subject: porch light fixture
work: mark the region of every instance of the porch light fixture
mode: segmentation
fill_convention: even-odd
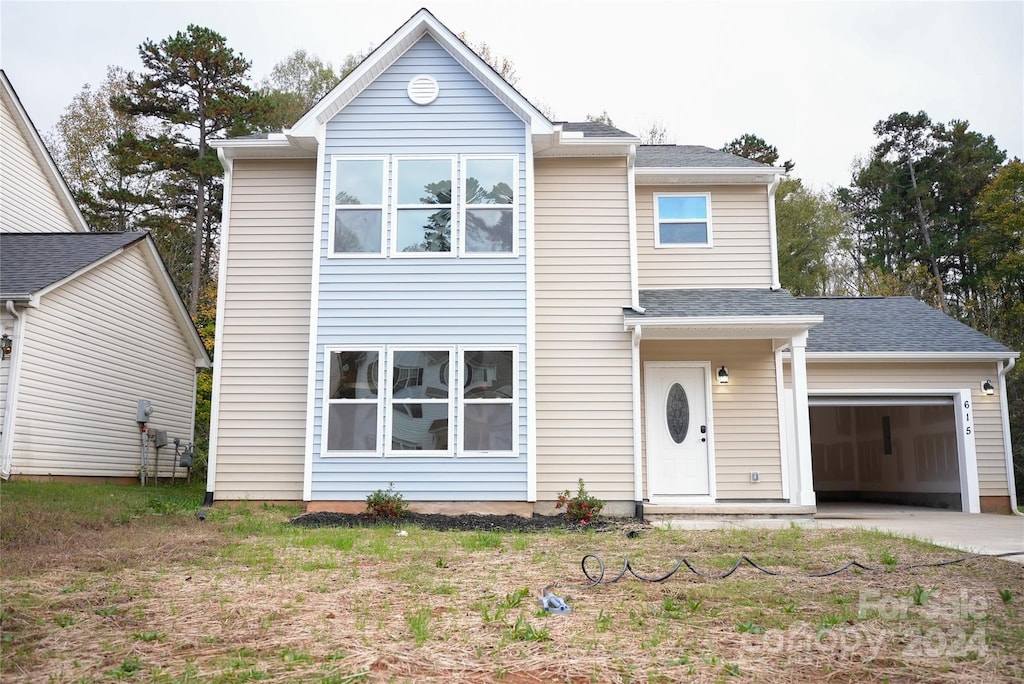
[[[723,366],[717,371],[717,376],[719,384],[729,384],[729,375],[727,367]]]
[[[981,383],[981,387],[984,394],[990,396],[994,394],[994,387],[990,380],[986,380]]]
[[[6,357],[11,355],[12,349],[12,342],[11,337],[5,333],[0,338],[0,360],[5,359]]]

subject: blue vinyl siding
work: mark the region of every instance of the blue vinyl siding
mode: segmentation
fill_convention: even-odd
[[[359,500],[390,482],[410,500],[467,501],[526,501],[526,430],[527,364],[533,361],[526,334],[525,124],[504,106],[431,38],[424,37],[327,123],[321,221],[312,480],[312,500]],[[321,457],[325,347],[448,345],[518,346],[518,455],[511,457],[489,456],[449,456]],[[328,258],[331,203],[331,156],[364,154],[378,156],[431,154],[518,155],[518,257],[457,257],[457,249],[449,256],[346,258]],[[431,74],[440,84],[439,99],[427,106],[415,105],[405,95],[409,79],[420,74]],[[390,210],[385,208],[388,248],[393,237]],[[454,410],[454,436],[461,429],[459,411]],[[393,175],[387,172],[389,195]]]

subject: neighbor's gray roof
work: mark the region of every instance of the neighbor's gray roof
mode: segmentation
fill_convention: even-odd
[[[1000,343],[912,297],[867,297],[823,298],[807,297],[798,300],[826,317],[824,322],[812,328],[808,334],[807,353],[822,352],[845,353],[866,352],[980,353],[1013,354],[1011,350]]]
[[[813,315],[817,313],[812,307],[784,290],[756,289],[661,289],[639,290],[639,303],[646,313],[640,314],[630,309],[625,310],[626,321],[637,322],[666,317],[712,317]]]
[[[633,134],[599,122],[558,122],[562,125],[562,130],[566,132],[582,132],[585,138],[592,137],[613,137],[636,138]]]
[[[721,168],[754,167],[764,168],[767,172],[774,167],[742,157],[704,146],[694,145],[639,145],[637,149],[635,167],[668,168],[697,168],[706,167]]]
[[[146,238],[145,232],[101,233],[0,233],[0,296],[9,297],[30,295],[71,275],[102,258]]]

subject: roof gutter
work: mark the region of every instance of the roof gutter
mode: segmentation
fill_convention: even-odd
[[[808,361],[823,362],[883,362],[887,360],[906,362],[967,361],[976,362],[1013,360],[1021,355],[1015,351],[1008,354],[1004,352],[815,352],[807,351],[806,356]],[[788,362],[790,353],[788,350],[783,352],[783,358]]]
[[[625,318],[625,329],[630,330],[641,325],[651,328],[685,328],[714,327],[723,329],[757,327],[793,327],[802,326],[811,327],[823,322],[824,317],[820,315],[780,315],[776,316],[709,316],[671,317],[667,316],[646,318],[642,319],[630,317]]]

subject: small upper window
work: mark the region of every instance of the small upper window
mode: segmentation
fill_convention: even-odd
[[[392,250],[394,254],[421,253],[452,253],[452,218],[453,160],[449,158],[397,159],[396,164],[396,225]]]
[[[335,161],[334,228],[332,247],[332,254],[381,254],[383,241],[384,173],[384,159],[339,159]]]
[[[464,254],[514,254],[514,206],[515,160],[511,158],[466,158],[464,172],[464,200],[465,208],[464,231]]]
[[[712,246],[710,194],[654,194],[655,212],[655,243],[656,247],[679,246]]]

